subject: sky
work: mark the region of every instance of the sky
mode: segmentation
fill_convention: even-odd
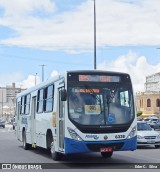
[[[0,86],[11,85],[14,81],[18,87],[29,88],[35,86],[35,79],[37,84],[42,82],[42,65],[44,65],[44,81],[63,73],[68,70],[94,70],[94,0],[6,0],[0,0]],[[130,74],[135,92],[144,91],[144,85],[146,76],[160,72],[160,9],[160,0],[96,0],[96,30],[97,70],[115,71],[128,73]]]

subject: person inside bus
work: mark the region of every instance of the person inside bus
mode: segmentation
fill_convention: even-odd
[[[109,103],[107,108],[109,108],[108,112],[109,112],[107,117],[107,121],[108,123],[121,124],[125,123],[125,110],[121,105],[121,103],[119,98],[116,94],[115,97],[111,100],[113,101]]]

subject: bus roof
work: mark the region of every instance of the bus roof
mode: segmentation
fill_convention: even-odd
[[[67,73],[94,73],[92,74],[97,73],[102,73],[115,74],[116,75],[117,74],[121,75],[119,74],[130,75],[128,73],[118,72],[112,71],[98,70],[75,70],[73,71],[67,71]]]

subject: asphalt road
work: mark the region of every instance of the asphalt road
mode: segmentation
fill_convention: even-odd
[[[24,150],[22,146],[22,143],[17,140],[16,141],[15,132],[10,125],[5,128],[6,129],[0,128],[0,162],[3,163],[38,163],[36,164],[43,163],[49,163],[53,168],[58,168],[63,169],[66,171],[72,171],[72,169],[78,169],[78,171],[82,171],[82,169],[86,169],[93,172],[94,171],[104,171],[109,170],[110,172],[112,168],[118,168],[114,170],[112,171],[117,171],[117,169],[123,169],[118,171],[124,171],[123,168],[130,168],[134,162],[134,166],[137,165],[136,168],[137,167],[136,171],[140,170],[138,165],[142,163],[144,166],[147,162],[151,165],[155,163],[158,163],[160,167],[160,149],[156,149],[153,147],[147,147],[143,148],[143,147],[139,148],[135,151],[118,152],[114,152],[112,158],[108,159],[103,159],[100,154],[101,153],[96,153],[77,155],[70,156],[67,160],[65,157],[62,161],[56,161],[56,162],[51,159],[49,152],[44,149],[39,148],[35,149],[28,150]],[[148,169],[148,171],[152,171],[155,170],[153,165],[153,169]],[[130,169],[131,171],[134,169]]]

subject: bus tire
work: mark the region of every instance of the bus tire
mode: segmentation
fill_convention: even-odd
[[[113,151],[111,152],[101,152],[102,157],[105,158],[111,158],[112,154],[113,156]]]
[[[26,133],[27,132],[23,131],[23,136],[22,134],[23,140],[23,146],[24,150],[28,150],[30,146],[31,145],[27,143],[26,138]]]
[[[51,144],[50,153],[51,151],[51,156],[54,161],[56,161],[60,160],[60,153],[59,153],[55,151],[55,146],[53,141]]]
[[[50,151],[51,147],[51,143],[53,142],[53,136],[51,130],[47,130],[46,139],[46,146],[49,151]]]

